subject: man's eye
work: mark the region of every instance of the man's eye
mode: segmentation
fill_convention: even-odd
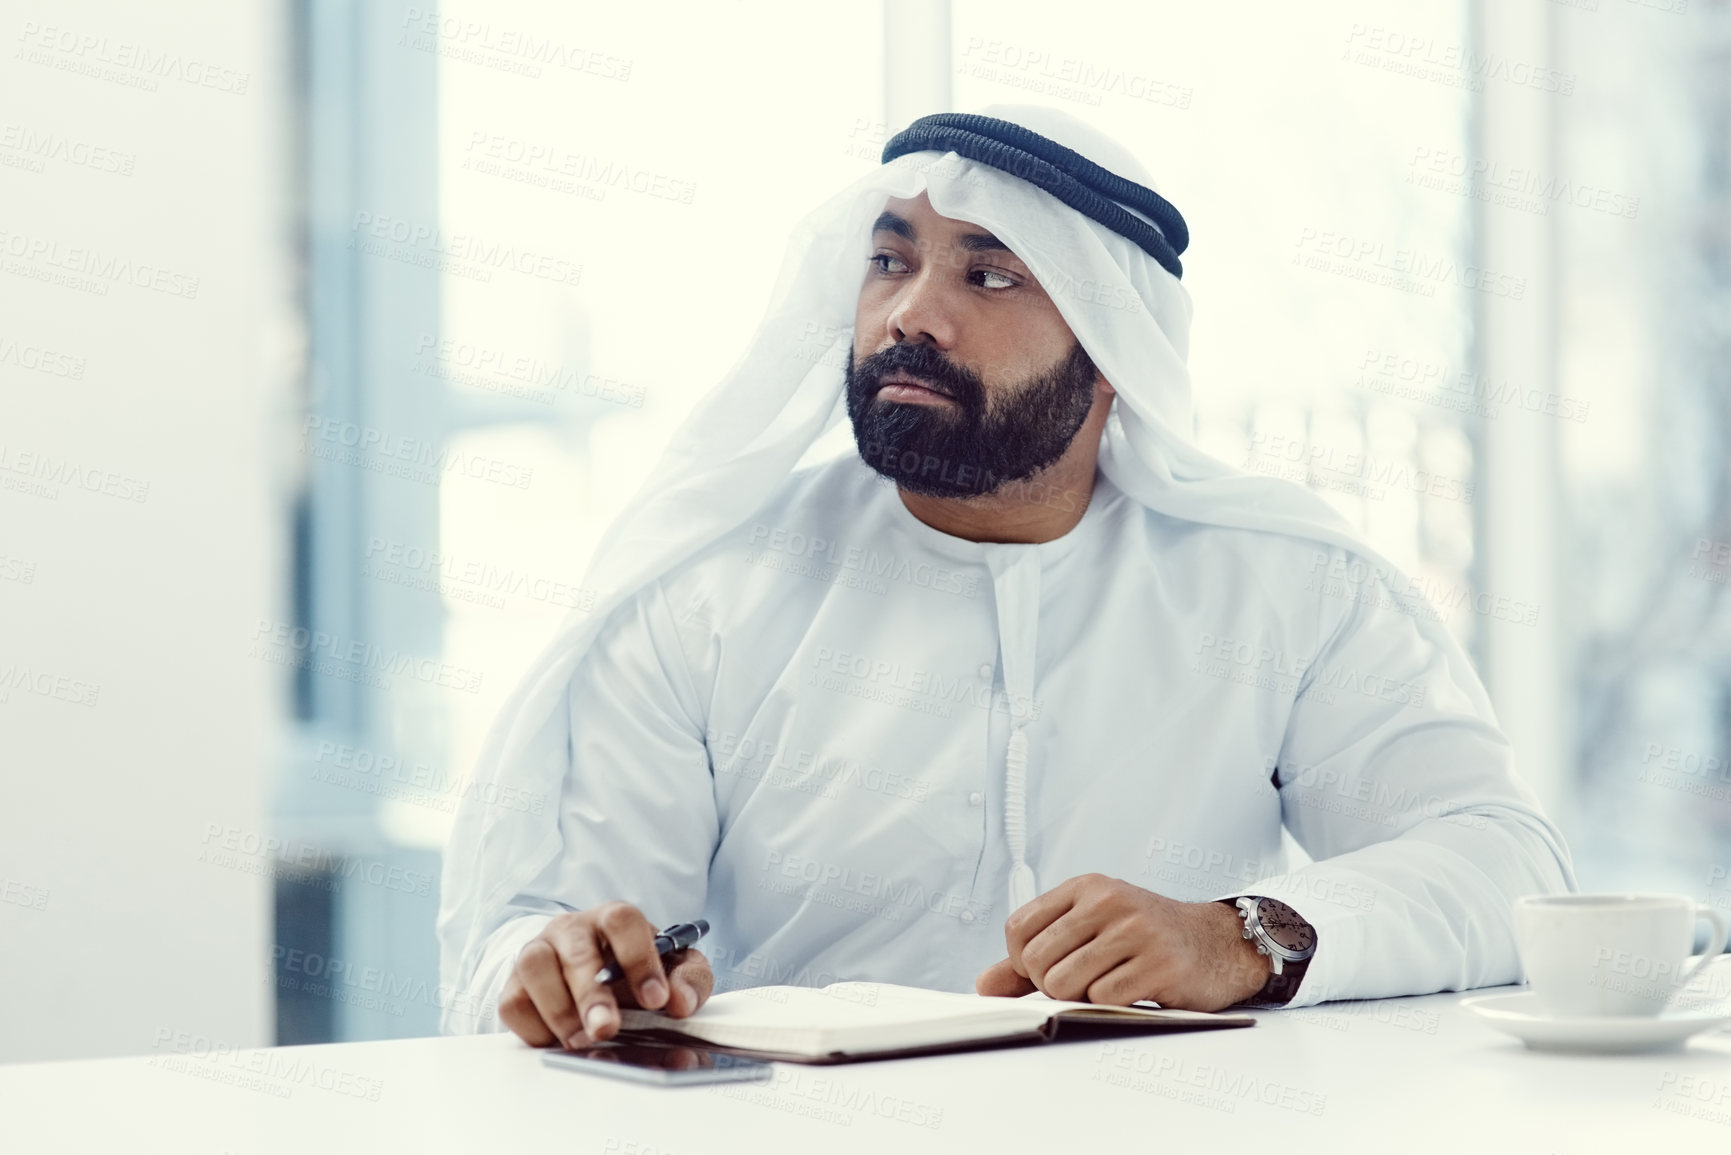
[[[892,254],[880,253],[872,256],[870,261],[877,267],[878,271],[886,273],[905,271],[906,267],[899,257]],[[889,267],[889,263],[893,263],[896,267]]]
[[[1013,287],[1017,284],[1014,279],[1003,273],[989,269],[980,269],[975,271],[973,275],[979,278],[983,287],[991,289],[1003,289]]]

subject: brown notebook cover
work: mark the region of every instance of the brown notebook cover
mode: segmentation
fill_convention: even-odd
[[[1208,1014],[1177,1012],[1170,1017],[1097,1015],[1087,1013],[1098,1008],[1075,1009],[1069,1004],[1055,1002],[1050,1017],[1033,1030],[884,1049],[850,1051],[840,1050],[817,1054],[721,1044],[683,1033],[676,1026],[627,1028],[617,1034],[618,1041],[675,1046],[769,1061],[825,1065],[994,1049],[1057,1041],[1066,1042],[1172,1032],[1236,1028],[1256,1025],[1254,1017],[1244,1014]]]

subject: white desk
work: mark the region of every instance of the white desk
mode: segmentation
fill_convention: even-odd
[[[1080,1150],[1292,1152],[1450,1151],[1471,1153],[1677,1150],[1731,1141],[1731,1034],[1697,1038],[1683,1051],[1635,1057],[1577,1057],[1530,1052],[1459,1008],[1460,993],[1262,1014],[1256,1028],[1136,1038],[1111,1045],[1093,1041],[830,1067],[778,1065],[773,1083],[724,1087],[654,1088],[551,1070],[509,1035],[245,1050],[201,1061],[168,1044],[151,1057],[0,1066],[0,1150],[12,1155],[52,1152],[324,1153],[553,1151],[563,1155],[710,1155],[720,1153],[1070,1152]]]

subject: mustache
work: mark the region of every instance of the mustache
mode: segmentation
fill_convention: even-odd
[[[854,372],[856,384],[862,396],[874,395],[881,387],[884,379],[894,374],[905,374],[929,384],[934,390],[959,402],[966,411],[983,409],[985,392],[983,381],[978,374],[952,362],[930,344],[896,343],[867,357],[859,363]]]

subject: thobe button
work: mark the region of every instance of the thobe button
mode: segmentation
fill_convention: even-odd
[[[964,910],[959,916],[961,921],[966,924],[972,924],[975,920],[975,916],[971,910]]]
[[[995,667],[989,663],[983,663],[979,669],[979,673],[982,678],[988,678],[992,677]]]
[[[983,801],[983,793],[979,791],[973,791],[968,796],[968,801],[970,805],[980,805]]]

